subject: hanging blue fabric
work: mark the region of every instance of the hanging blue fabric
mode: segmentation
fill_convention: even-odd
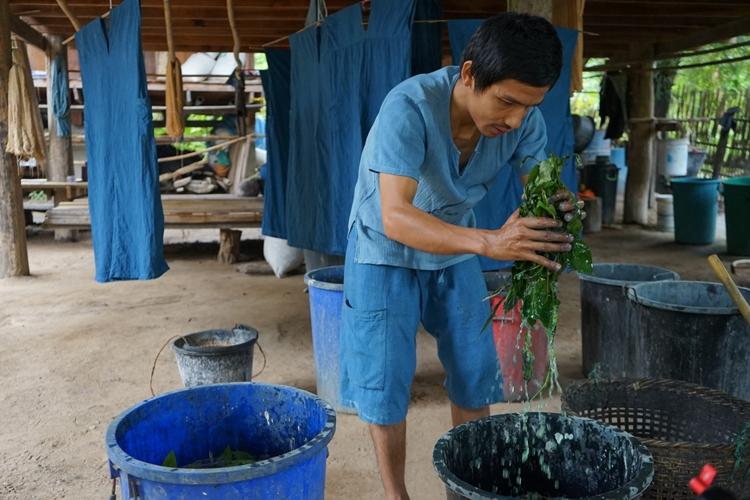
[[[159,190],[155,142],[140,37],[140,6],[138,0],[126,0],[113,9],[108,20],[98,18],[83,27],[76,35],[76,44],[79,54],[85,103],[85,127],[89,185],[89,204],[96,269],[96,280],[100,282],[119,280],[156,278],[168,270],[163,253],[163,215]]]
[[[286,205],[287,239],[290,245],[300,248],[311,248],[310,243],[314,240],[315,228],[318,221],[318,209],[314,206],[316,198],[315,190],[318,184],[327,183],[328,179],[317,179],[319,166],[323,162],[319,136],[320,94],[320,81],[322,74],[319,62],[319,41],[321,28],[312,27],[290,36],[291,58],[290,114],[289,141],[289,159],[287,176]]]
[[[373,0],[367,27],[363,27],[361,6],[357,3],[327,17],[321,28],[310,28],[289,38],[292,51],[289,171],[287,185],[287,238],[291,246],[330,254],[343,255],[346,251],[348,214],[351,206],[361,152],[366,137],[385,96],[391,88],[409,76],[411,61],[411,26],[415,0]]]
[[[546,95],[543,102],[538,106],[546,123],[548,140],[547,151],[556,155],[568,157],[562,175],[562,180],[571,191],[576,192],[578,184],[573,149],[573,133],[569,102],[570,78],[572,59],[577,40],[577,31],[565,28],[555,28],[563,46],[563,64],[559,79]],[[504,168],[483,200],[474,208],[478,227],[492,229],[501,227],[520,203],[523,189],[520,181],[510,168]],[[460,64],[463,49],[483,20],[451,20],[448,24],[452,55],[455,64]],[[479,257],[483,270],[491,270],[509,267],[513,262],[491,260],[484,257]]]
[[[441,68],[442,64],[442,23],[418,23],[418,21],[431,20],[435,21],[443,18],[442,0],[416,0],[414,23],[412,34],[412,75],[432,72]]]
[[[266,123],[267,173],[264,185],[264,205],[262,231],[264,235],[285,239],[287,238],[286,222],[286,192],[289,148],[290,76],[291,56],[289,50],[281,49],[267,49],[266,54],[268,69],[260,72],[266,100]]]
[[[68,71],[66,59],[62,53],[59,53],[53,58],[51,66],[52,90],[52,106],[56,121],[56,133],[58,137],[69,137],[71,132]],[[64,46],[63,50],[68,50]]]

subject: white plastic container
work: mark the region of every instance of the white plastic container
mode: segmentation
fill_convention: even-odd
[[[673,195],[669,194],[660,194],[658,193],[654,196],[656,197],[657,217],[657,230],[663,232],[674,232],[674,214]]]
[[[683,176],[687,175],[688,163],[688,155],[689,141],[686,137],[679,139],[663,139],[659,140],[657,149],[658,153],[657,162],[658,174],[667,177]]]

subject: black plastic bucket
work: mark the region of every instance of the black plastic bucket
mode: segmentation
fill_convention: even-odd
[[[602,376],[616,378],[629,377],[634,376],[633,371],[639,360],[634,356],[630,322],[631,307],[625,295],[626,288],[640,283],[667,280],[679,280],[679,274],[665,268],[645,265],[612,263],[594,264],[592,275],[580,274],[582,357],[584,374],[588,375],[597,366]]]
[[[723,285],[719,283],[688,281],[644,283],[628,289],[628,297],[634,306],[632,333],[635,338],[636,353],[639,360],[634,376],[640,378],[662,378],[682,380],[721,390],[741,399],[750,400],[750,327],[743,319]],[[739,288],[745,299],[750,300],[750,289]]]
[[[589,419],[550,413],[512,413],[492,416],[456,427],[439,439],[433,451],[433,466],[446,486],[447,499],[549,498],[614,499],[620,500],[639,498],[650,485],[653,477],[653,462],[650,452],[634,437],[615,428]]]
[[[242,325],[237,325],[231,330],[218,329],[199,332],[179,337],[172,342],[172,349],[175,355],[181,379],[185,387],[191,387],[210,384],[251,381],[253,365],[253,350],[258,338],[258,332],[253,328]]]

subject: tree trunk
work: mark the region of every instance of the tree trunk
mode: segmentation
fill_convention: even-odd
[[[47,93],[47,117],[49,136],[49,144],[47,168],[47,178],[52,181],[66,181],[68,176],[73,174],[72,136],[62,137],[57,136],[57,122],[54,107],[52,62],[60,53],[67,62],[67,48],[62,43],[61,37],[51,34],[48,38],[47,71],[48,78]],[[62,241],[75,241],[77,237],[77,231],[68,229],[56,229],[55,234],[55,240]],[[54,191],[54,204],[58,205],[61,201],[70,201],[66,189],[59,189]]]
[[[631,67],[628,77],[629,87],[631,93],[630,124],[630,135],[628,145],[628,157],[629,169],[626,190],[624,212],[624,223],[648,224],[649,201],[652,189],[652,180],[654,168],[654,156],[653,151],[655,131],[655,123],[653,119],[654,101],[652,70],[651,63],[645,63],[640,65]]]
[[[240,254],[241,230],[222,229],[220,231],[220,246],[217,260],[223,263],[232,264],[239,261]]]
[[[8,106],[7,93],[11,63],[10,15],[9,0],[0,0],[0,187],[0,278],[28,275],[29,273],[22,194],[15,157],[5,153],[8,137]]]

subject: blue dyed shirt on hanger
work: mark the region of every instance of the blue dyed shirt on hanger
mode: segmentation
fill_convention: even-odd
[[[159,187],[155,142],[140,39],[140,5],[138,0],[126,0],[112,10],[109,19],[98,18],[83,27],[76,35],[76,45],[79,54],[85,103],[85,130],[88,165],[89,203],[97,281],[105,282],[116,280],[149,279],[158,277],[168,270],[163,253],[163,216]]]
[[[477,222],[472,208],[485,196],[500,172],[513,169],[516,178],[527,173],[535,162],[526,160],[530,157],[540,160],[546,158],[546,128],[539,109],[531,108],[520,127],[494,138],[481,136],[471,157],[463,172],[459,173],[459,151],[453,143],[450,116],[450,102],[452,91],[459,77],[459,67],[451,66],[431,73],[410,78],[393,89],[386,98],[367,139],[360,161],[359,176],[348,227],[357,226],[356,261],[360,263],[388,265],[427,270],[443,269],[473,256],[469,255],[436,255],[411,248],[385,236],[380,208],[379,172],[411,177],[419,182],[413,203],[416,207],[449,223],[473,228]]]

